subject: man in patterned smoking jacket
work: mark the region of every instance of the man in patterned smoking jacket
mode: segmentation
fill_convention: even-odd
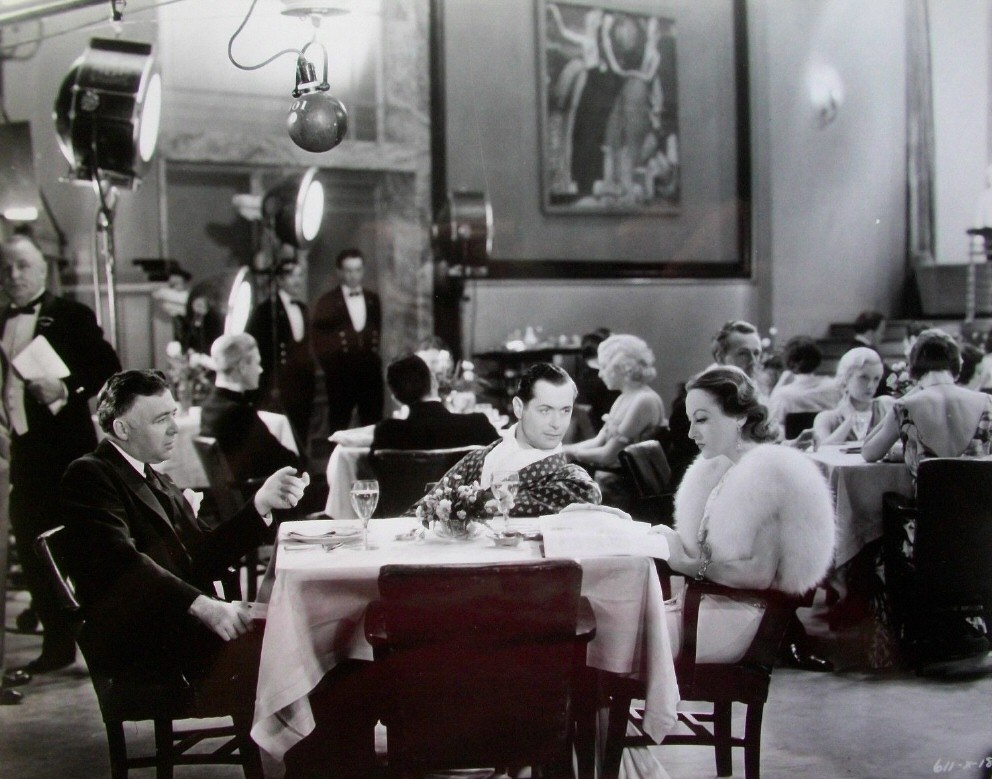
[[[577,389],[570,376],[562,369],[548,363],[537,363],[523,374],[517,394],[513,399],[513,409],[518,422],[505,433],[504,437],[483,449],[470,452],[449,471],[440,482],[442,486],[455,480],[464,485],[477,481],[485,489],[489,488],[496,471],[517,471],[520,477],[519,488],[510,513],[515,516],[536,516],[555,513],[571,503],[599,503],[601,499],[600,487],[579,465],[567,463],[560,444],[569,426]]]

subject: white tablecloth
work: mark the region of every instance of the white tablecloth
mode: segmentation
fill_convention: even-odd
[[[906,464],[881,462],[867,463],[860,453],[843,451],[845,446],[821,446],[817,451],[807,453],[819,466],[829,481],[834,494],[837,519],[837,532],[834,564],[838,567],[851,560],[867,543],[882,537],[882,497],[885,492],[895,492],[909,496],[913,495],[912,479]]]
[[[269,601],[261,661],[252,736],[265,753],[267,774],[280,775],[284,752],[312,731],[315,725],[307,696],[329,670],[343,658],[372,659],[372,652],[364,637],[362,619],[366,605],[378,597],[377,583],[379,568],[385,563],[489,563],[540,558],[540,545],[531,541],[512,548],[495,547],[485,535],[468,542],[451,542],[428,536],[421,540],[396,540],[397,534],[418,526],[411,518],[372,519],[369,535],[380,548],[365,553],[350,544],[326,553],[319,545],[292,551],[282,544],[277,545],[274,583]],[[661,590],[650,557],[601,557],[580,560],[583,570],[582,594],[589,599],[597,621],[597,634],[588,649],[587,664],[597,669],[647,680],[646,731],[659,740],[675,725],[678,691]],[[356,527],[358,523],[327,520],[282,523],[279,533],[282,540],[291,529],[309,533]]]

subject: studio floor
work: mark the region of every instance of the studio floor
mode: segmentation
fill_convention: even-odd
[[[986,778],[982,765],[992,754],[992,676],[960,681],[925,680],[903,672],[870,673],[856,668],[855,634],[828,634],[814,609],[802,616],[822,651],[838,663],[839,672],[821,674],[778,668],[774,674],[763,726],[762,776],[768,779],[802,777],[812,778],[903,779],[938,775],[960,779]],[[22,688],[25,700],[18,706],[0,707],[0,776],[4,779],[96,779],[109,776],[105,731],[82,660],[66,670],[38,677]],[[659,747],[650,751],[673,779],[703,779],[716,775],[711,751],[705,748]],[[20,666],[37,656],[41,636],[7,633],[7,668]],[[176,769],[176,776],[203,779],[240,777],[240,769],[230,767]],[[10,628],[26,603],[23,591],[8,594],[7,624]],[[152,744],[150,727],[145,723],[130,726],[128,738]],[[743,756],[735,749],[734,776],[743,777]],[[154,776],[151,770],[131,772],[134,777]],[[735,726],[742,725],[740,713],[735,711]]]

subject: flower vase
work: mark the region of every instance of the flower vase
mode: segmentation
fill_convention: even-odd
[[[454,540],[468,540],[474,536],[475,523],[470,520],[438,520],[433,523],[432,528],[433,532],[440,538]]]
[[[181,380],[176,387],[176,401],[182,414],[188,413],[193,403],[193,387],[191,382],[187,380]]]

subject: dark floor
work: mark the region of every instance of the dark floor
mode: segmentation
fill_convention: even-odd
[[[920,679],[903,672],[872,673],[857,669],[857,631],[836,636],[827,632],[815,614],[806,614],[806,623],[823,650],[839,664],[840,671],[826,675],[778,668],[774,675],[763,728],[762,776],[767,779],[801,777],[813,778],[902,779],[939,775],[962,779],[982,777],[979,764],[992,754],[992,677],[952,682]],[[5,779],[93,779],[108,776],[106,741],[95,698],[82,662],[66,670],[39,677],[22,688],[26,698],[20,706],[0,707],[0,778]],[[672,779],[698,779],[715,776],[711,750],[687,747],[652,748],[650,757],[662,763]],[[38,653],[39,636],[7,633],[7,668],[24,664]],[[190,768],[177,769],[176,778],[240,777],[238,768]],[[8,599],[8,627],[25,604],[24,592],[12,592]],[[127,737],[151,744],[150,728],[143,724],[131,726]],[[743,756],[735,754],[734,775],[743,778]],[[131,772],[134,777],[154,775],[148,770]]]

